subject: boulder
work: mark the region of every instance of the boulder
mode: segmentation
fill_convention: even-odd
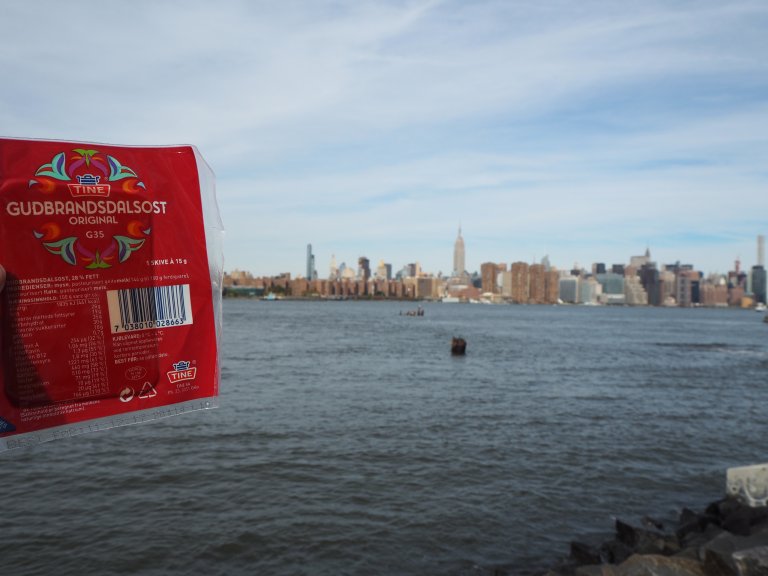
[[[714,520],[712,516],[697,513],[687,508],[682,508],[678,522],[678,527],[676,531],[677,539],[682,542],[689,534],[704,531],[708,525],[712,524]]]
[[[582,542],[572,541],[570,544],[570,553],[569,558],[578,566],[584,565],[601,564],[602,560],[600,550],[593,546]]]
[[[702,547],[702,555],[705,567],[711,574],[721,574],[725,576],[741,576],[737,562],[737,558],[743,557],[739,553],[755,549],[768,547],[768,528],[763,529],[748,536],[742,536],[726,532],[719,535]],[[742,555],[746,558],[750,555]]]
[[[588,565],[578,567],[575,572],[575,576],[618,576],[617,566],[605,565]]]
[[[633,548],[615,539],[603,543],[600,548],[602,557],[605,562],[613,564],[620,564],[630,557],[634,552]]]
[[[743,536],[747,536],[754,532],[762,530],[763,526],[768,525],[768,506],[753,507],[741,502],[735,498],[726,498],[710,504],[705,513],[711,520],[730,532]]]
[[[688,558],[670,557],[658,555],[634,555],[619,566],[615,576],[708,576],[704,571],[700,562]]]
[[[757,547],[733,553],[733,557],[739,576],[768,576],[768,546]]]
[[[622,521],[617,519],[615,524],[617,537],[617,540],[630,547],[637,553],[642,554],[649,554],[672,555],[680,551],[680,547],[676,537],[657,531],[632,526]]]
[[[685,535],[680,541],[681,550],[675,556],[685,557],[702,560],[703,556],[702,548],[725,531],[713,524],[709,524],[702,532],[691,532]]]

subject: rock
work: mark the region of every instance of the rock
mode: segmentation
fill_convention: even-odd
[[[615,576],[710,576],[705,573],[700,562],[687,558],[670,557],[658,555],[634,555],[619,566]]]
[[[735,509],[723,520],[722,525],[724,529],[737,535],[748,536],[753,533],[755,527],[757,527],[759,532],[760,527],[768,521],[768,507],[755,507],[741,506]]]
[[[576,541],[572,541],[570,545],[570,558],[575,564],[580,566],[594,564],[601,564],[602,560],[600,552],[597,548],[588,544]]]
[[[739,576],[768,576],[768,546],[761,546],[734,553],[733,557]]]
[[[617,519],[615,523],[615,537],[597,546],[577,541],[570,542],[570,556],[551,574],[562,576],[768,576],[768,506],[751,507],[734,498],[725,498],[710,504],[704,513],[698,513],[684,507],[681,511],[674,535],[665,533],[663,524],[647,516],[641,519],[641,528]]]
[[[679,552],[680,548],[677,538],[660,532],[634,527],[617,519],[616,522],[616,531],[618,540],[631,548],[636,552],[642,554],[652,554],[671,555]]]
[[[654,519],[649,516],[645,516],[641,519],[641,523],[647,528],[656,529],[654,530],[663,531],[664,529],[664,524],[660,521]]]
[[[578,567],[575,572],[575,576],[618,576],[617,567],[609,565],[588,565]]]
[[[617,540],[610,540],[601,545],[600,550],[604,561],[613,564],[620,564],[630,557],[634,552],[633,548]]]
[[[737,500],[732,498],[725,498],[709,504],[705,511],[705,515],[711,518],[716,523],[720,524],[724,518],[734,510],[740,506]]]
[[[680,542],[681,550],[674,556],[682,557],[686,557],[699,560],[703,558],[702,548],[725,531],[713,524],[708,524],[703,532],[692,532],[686,535]]]
[[[707,526],[712,523],[712,517],[694,512],[687,508],[683,508],[680,514],[676,535],[679,541],[683,541],[689,534],[696,532],[703,532]]]
[[[768,527],[764,529],[749,536],[740,536],[728,532],[724,532],[702,547],[702,551],[705,568],[713,574],[721,574],[725,576],[740,576],[735,554],[757,548],[768,547]]]
[[[768,524],[768,507],[764,506],[756,507],[751,507],[734,498],[725,498],[709,505],[706,511],[706,515],[725,529],[735,534],[743,536],[747,536],[756,531],[760,531],[763,525]]]

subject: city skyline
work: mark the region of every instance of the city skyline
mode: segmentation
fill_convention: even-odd
[[[528,260],[524,258],[511,258],[496,260],[477,258],[481,263],[474,269],[465,264],[466,248],[460,225],[453,246],[453,265],[450,272],[446,273],[443,269],[433,270],[425,267],[418,258],[412,258],[404,263],[388,262],[383,258],[361,254],[348,260],[339,260],[334,252],[330,257],[328,270],[338,270],[337,263],[346,268],[356,269],[356,263],[361,257],[389,265],[393,273],[399,271],[411,264],[417,264],[424,274],[445,277],[455,277],[466,271],[469,275],[480,274],[482,264],[491,262],[500,263],[524,262],[534,264],[546,261],[547,266],[551,265],[561,270],[582,269],[588,271],[596,264],[603,264],[609,268],[613,265],[629,265],[633,259],[641,257],[640,253],[649,254],[651,246],[646,246],[643,250],[616,260],[596,259],[586,262],[575,262],[570,265],[553,261],[548,254]],[[729,266],[722,270],[708,270],[697,265],[696,261],[673,258],[665,261],[653,255],[651,260],[660,267],[678,264],[692,265],[694,269],[705,274],[718,274],[725,275],[738,267],[741,271],[748,270],[755,266],[765,266],[765,235],[759,233],[753,240],[753,251],[754,259],[737,257],[732,260]],[[309,274],[295,274],[286,267],[280,273],[272,275],[259,273],[255,271],[235,267],[227,268],[246,271],[256,276],[276,276],[287,273],[293,276],[309,278]],[[312,250],[312,244],[307,244],[307,271],[309,271],[309,257],[314,267],[316,257]],[[314,268],[315,278],[329,278],[332,274],[324,275]]]
[[[378,2],[192,3],[182,11],[167,1],[94,7],[88,0],[8,2],[0,22],[0,48],[16,57],[0,61],[0,132],[6,136],[134,145],[196,144],[216,174],[218,199],[225,228],[225,267],[253,270],[256,274],[304,273],[306,243],[311,242],[320,275],[333,255],[351,265],[362,255],[399,265],[418,260],[424,269],[451,274],[452,261],[445,251],[460,224],[466,236],[466,269],[476,272],[484,261],[536,261],[546,255],[563,267],[595,261],[618,262],[650,246],[658,262],[694,262],[702,270],[726,272],[736,258],[752,265],[755,235],[765,233],[768,204],[768,76],[763,55],[768,52],[768,4],[750,1],[613,2],[552,0],[542,3],[441,0]],[[115,42],[118,26],[143,42]]]

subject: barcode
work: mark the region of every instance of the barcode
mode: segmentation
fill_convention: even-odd
[[[183,285],[146,287],[107,291],[107,295],[111,328],[112,333],[170,327],[192,324],[192,313],[190,302],[189,284]]]

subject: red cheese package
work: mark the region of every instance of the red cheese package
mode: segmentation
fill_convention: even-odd
[[[0,294],[0,450],[216,406],[220,376],[218,348],[221,331],[222,227],[216,203],[213,173],[193,146],[144,147],[0,138],[0,262],[7,274],[5,289]]]

